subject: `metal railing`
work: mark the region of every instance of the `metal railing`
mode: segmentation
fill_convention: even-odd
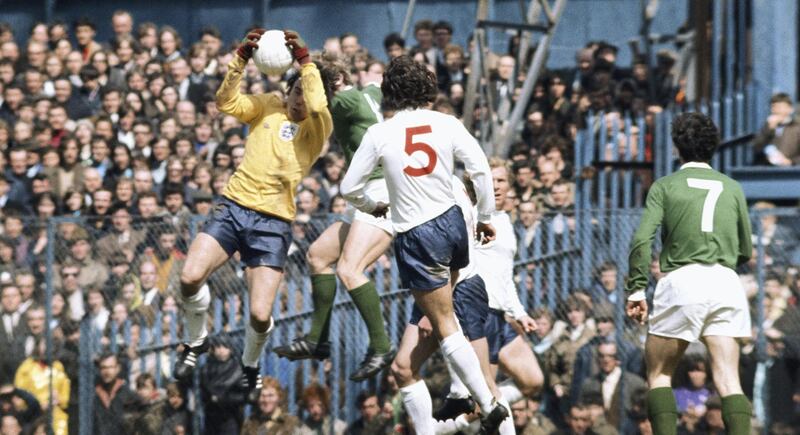
[[[621,301],[624,297],[623,282],[627,272],[627,254],[629,241],[638,224],[641,210],[597,209],[577,209],[572,213],[540,216],[529,229],[518,220],[514,223],[519,242],[518,257],[515,265],[517,285],[522,303],[530,310],[541,308],[551,312],[557,322],[568,322],[564,301],[569,296],[582,293],[596,307],[611,302],[618,338],[639,347],[636,329],[625,321]],[[348,382],[347,378],[360,361],[365,350],[361,344],[367,342],[366,330],[346,291],[338,291],[331,323],[332,353],[327,362],[290,362],[279,358],[269,350],[272,346],[290,341],[308,329],[313,308],[310,282],[303,266],[303,255],[291,256],[287,270],[293,270],[281,287],[275,309],[276,327],[261,361],[262,373],[278,379],[287,391],[287,410],[296,416],[303,413],[298,401],[304,386],[316,381],[331,388],[332,416],[350,422],[357,417],[356,397],[363,389],[378,390],[382,384],[382,377],[359,383]],[[79,412],[80,433],[92,433],[93,406],[98,406],[95,398],[96,358],[103,351],[115,352],[125,361],[123,375],[131,387],[137,375],[145,372],[154,375],[158,387],[169,384],[178,344],[183,338],[182,320],[172,297],[173,287],[164,291],[159,309],[131,311],[126,320],[113,313],[120,299],[114,299],[110,318],[102,330],[98,328],[96,319],[89,310],[79,321],[77,348],[76,397],[71,398],[76,406],[70,409]],[[775,297],[764,292],[777,272],[783,274],[788,283],[790,272],[800,266],[800,212],[796,209],[768,209],[753,212],[756,259],[739,272],[751,277],[754,336],[754,351],[758,364],[770,360],[769,343],[766,332],[775,314],[764,310],[764,300]],[[226,279],[211,279],[214,297],[210,315],[212,336],[226,335],[236,355],[240,353],[243,326],[248,312],[245,284],[238,274],[238,265],[230,264],[231,268],[218,270]],[[396,265],[389,252],[369,273],[380,294],[390,337],[397,342],[409,316],[412,302],[407,290],[399,288]],[[49,253],[41,269],[50,286],[44,305],[50,307],[55,295],[65,296],[64,284],[58,282],[57,274],[66,259],[78,252],[64,244],[62,226],[72,224],[74,219],[53,218],[48,223]],[[198,377],[188,394],[192,406],[195,431],[203,427],[202,379]],[[50,319],[64,319],[65,312],[55,312],[55,306],[47,311]],[[781,232],[776,240],[773,220],[761,220],[765,216],[775,216]],[[602,270],[615,270],[611,281],[601,279]],[[194,231],[189,229],[184,240],[176,245],[186,247]],[[760,385],[756,399],[765,397],[767,385]],[[530,338],[535,346],[542,339],[534,334]],[[202,218],[195,218],[190,226],[196,228]],[[63,355],[51,354],[52,361]]]

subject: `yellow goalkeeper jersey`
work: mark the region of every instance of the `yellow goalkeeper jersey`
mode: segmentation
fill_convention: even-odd
[[[333,125],[319,71],[313,63],[304,64],[299,73],[308,117],[298,123],[290,122],[283,100],[274,94],[244,95],[239,91],[246,62],[235,55],[228,65],[228,71],[216,95],[216,102],[220,111],[231,115],[250,126],[246,142],[244,159],[230,179],[223,193],[225,197],[244,207],[289,221],[296,217],[295,196],[298,185],[318,158],[324,143],[331,133]]]

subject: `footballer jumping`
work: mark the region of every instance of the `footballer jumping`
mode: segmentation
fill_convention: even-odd
[[[461,160],[475,185],[478,204],[477,234],[487,240],[494,239],[494,230],[489,222],[494,208],[488,163],[478,143],[455,117],[425,109],[435,98],[437,93],[435,76],[407,55],[392,60],[385,73],[382,87],[384,109],[394,112],[393,118],[368,128],[341,184],[342,195],[359,210],[378,216],[386,215],[389,205],[374,199],[365,188],[376,166],[382,165],[392,208],[392,222],[396,235],[394,245],[402,287],[409,288],[417,305],[428,319],[445,357],[459,375],[480,407],[482,416],[482,433],[493,433],[508,414],[508,409],[497,403],[485,380],[476,354],[458,327],[454,313],[451,286],[457,279],[458,271],[469,263],[469,242],[463,214],[455,201],[452,184],[455,159]],[[423,423],[431,420],[429,412],[421,422],[413,421],[420,435],[432,434],[436,429]],[[402,387],[407,389],[419,386],[418,382]],[[400,345],[402,351],[405,336]]]
[[[689,343],[702,340],[710,352],[713,380],[722,400],[722,413],[727,434],[741,435],[750,434],[751,407],[741,388],[739,377],[739,347],[736,338],[751,337],[751,324],[746,295],[734,268],[750,259],[752,253],[751,230],[746,200],[738,183],[711,168],[709,163],[719,143],[718,129],[707,116],[697,113],[684,113],[673,121],[671,135],[683,163],[679,171],[656,181],[649,192],[640,225],[633,239],[629,258],[630,274],[626,287],[628,294],[626,310],[629,317],[643,324],[648,317],[648,307],[645,298],[653,237],[660,226],[663,249],[660,255],[660,268],[667,274],[658,281],[653,300],[653,312],[649,314],[649,329],[645,347],[648,387],[647,408],[655,435],[676,434],[678,412],[671,384],[673,374]]]
[[[337,222],[328,227],[309,248],[307,259],[311,273],[312,293],[314,308],[311,327],[308,334],[287,345],[277,347],[273,349],[278,355],[294,360],[313,358],[321,360],[330,356],[329,329],[336,291],[336,280],[337,276],[347,290],[366,325],[370,341],[365,358],[358,369],[349,378],[354,381],[359,381],[372,377],[391,362],[396,353],[386,332],[380,301],[375,285],[364,273],[365,269],[379,258],[390,246],[394,234],[389,217],[376,217],[350,206],[343,222]],[[383,119],[380,109],[381,97],[380,76],[371,78],[375,81],[360,89],[351,85],[347,68],[338,67],[339,73],[335,95],[331,100],[330,110],[333,119],[334,135],[342,147],[348,164],[356,151],[367,128]],[[366,191],[377,200],[388,202],[388,193],[381,169],[377,168],[370,176],[365,187]],[[331,267],[336,263],[336,276]]]
[[[209,289],[203,282],[238,250],[245,265],[250,301],[250,316],[246,328],[242,359],[243,369],[242,383],[250,401],[255,401],[260,384],[259,358],[274,323],[271,314],[292,237],[291,222],[295,216],[295,191],[302,178],[318,158],[324,143],[333,129],[326,94],[333,84],[332,76],[323,69],[322,73],[310,59],[307,47],[297,33],[285,30],[285,39],[294,59],[300,66],[299,74],[290,78],[288,96],[285,101],[274,94],[244,95],[239,92],[243,73],[264,30],[256,29],[249,33],[237,50],[228,66],[228,71],[216,95],[216,104],[220,111],[232,115],[249,126],[244,158],[226,186],[221,203],[216,206],[208,222],[192,243],[180,279],[181,289],[180,296],[186,317],[188,341],[176,362],[174,373],[177,379],[185,382],[191,380],[198,357],[208,349],[206,319],[210,301]]]
[[[517,242],[509,216],[501,208],[510,187],[509,177],[510,169],[508,162],[499,158],[489,158],[493,183],[496,211],[492,215],[491,222],[496,232],[496,240],[482,245],[476,243],[474,259],[478,273],[485,284],[488,308],[482,338],[488,348],[482,353],[476,345],[476,339],[468,335],[480,358],[486,357],[491,369],[490,377],[493,382],[499,367],[511,377],[498,386],[499,395],[504,402],[513,403],[525,397],[531,397],[539,391],[543,383],[543,375],[531,348],[517,330],[530,333],[536,330],[536,323],[527,313],[520,301],[513,278],[514,260],[517,248]],[[468,392],[455,373],[451,373],[451,386],[450,391],[441,408],[433,413],[436,420],[447,420],[474,409],[474,405],[468,397]],[[458,315],[459,301],[463,293],[458,285],[454,291],[454,300]],[[506,321],[507,317],[516,324],[516,328]],[[465,322],[459,317],[463,330]]]

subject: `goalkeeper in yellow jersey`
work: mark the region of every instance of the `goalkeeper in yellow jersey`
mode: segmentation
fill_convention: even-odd
[[[238,250],[246,267],[250,313],[247,324],[242,358],[243,368],[242,384],[248,393],[248,399],[254,402],[260,388],[259,361],[264,345],[274,324],[271,313],[292,238],[291,222],[295,217],[295,194],[297,186],[317,159],[333,127],[326,96],[336,77],[312,63],[306,45],[296,32],[285,31],[286,44],[300,67],[299,73],[288,80],[288,98],[283,99],[273,94],[247,95],[240,94],[240,85],[245,67],[265,30],[256,28],[245,37],[228,66],[228,71],[216,95],[216,104],[220,111],[232,115],[249,126],[244,158],[224,189],[222,201],[216,206],[208,222],[192,243],[180,279],[182,304],[185,312],[188,340],[176,363],[174,373],[177,380],[190,381],[199,356],[208,349],[206,319],[210,301],[209,289],[203,282]]]

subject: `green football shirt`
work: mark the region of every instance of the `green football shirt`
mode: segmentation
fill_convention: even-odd
[[[629,258],[630,274],[625,288],[629,293],[646,289],[648,282],[652,244],[657,228],[661,227],[662,250],[659,258],[661,270],[666,273],[688,264],[718,264],[734,269],[737,265],[749,260],[752,254],[751,228],[746,200],[738,183],[703,163],[691,162],[683,165],[679,171],[656,181],[650,189],[641,221],[632,241]]]
[[[371,84],[360,90],[354,87],[337,93],[331,101],[330,111],[333,119],[335,137],[342,147],[348,167],[352,158],[359,146],[366,131],[370,126],[383,120],[380,107],[382,99],[381,89],[377,85]],[[372,174],[369,179],[377,179],[383,177],[380,166]]]

